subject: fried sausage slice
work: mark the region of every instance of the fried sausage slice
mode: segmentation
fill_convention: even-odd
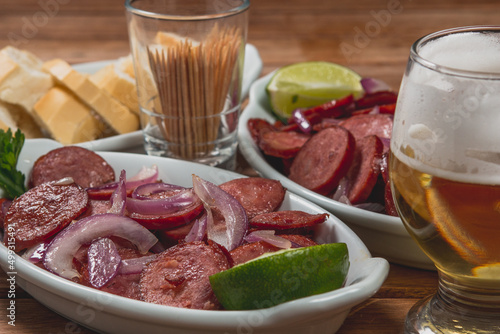
[[[247,178],[241,178],[232,180],[219,185],[220,188],[227,192],[238,200],[244,208],[249,219],[250,219],[259,214],[275,211],[279,208],[283,201],[285,196],[286,190],[279,181],[258,177],[251,177]]]
[[[144,301],[158,304],[191,309],[219,309],[220,305],[213,292],[208,277],[230,267],[228,259],[219,247],[211,245],[201,241],[179,244],[170,248],[159,254],[157,258],[148,264],[141,274],[140,285],[141,296]]]
[[[337,126],[333,126],[319,132],[311,137],[303,146],[295,158],[290,168],[289,179],[306,188],[324,195],[328,194],[337,187],[340,180],[348,171],[354,158],[355,146],[355,140],[351,133],[342,127]]]
[[[355,158],[351,168],[348,173],[347,177],[348,177],[350,186],[347,196],[349,200],[352,204],[358,204],[367,200],[371,193],[376,183],[380,173],[380,165],[382,157],[383,147],[382,141],[376,135],[370,135],[356,141],[356,149]]]
[[[34,164],[30,175],[29,186],[31,188],[46,182],[59,180],[66,177],[72,177],[77,184],[84,188],[95,187],[115,180],[115,173],[112,167],[100,156],[94,152],[84,148],[75,146],[65,146],[51,151],[39,158]]]
[[[59,185],[55,182],[47,182],[29,190],[12,202],[5,216],[5,231],[14,231],[15,235],[15,248],[16,252],[33,246],[49,239],[69,224],[86,210],[88,202],[88,196],[86,190],[74,183],[66,185]],[[5,238],[10,237],[10,233],[6,233]]]

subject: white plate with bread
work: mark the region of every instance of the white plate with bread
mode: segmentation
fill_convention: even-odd
[[[143,140],[139,122],[139,115],[133,66],[129,55],[118,59],[71,65],[61,59],[54,59],[44,62],[31,53],[8,46],[0,50],[0,62],[2,69],[0,73],[0,129],[21,129],[27,139],[46,137],[57,141],[64,145],[79,145],[92,150],[111,151],[124,151],[143,152]],[[260,75],[262,68],[262,62],[257,49],[248,43],[246,47],[242,93],[242,99],[247,97],[251,85]]]

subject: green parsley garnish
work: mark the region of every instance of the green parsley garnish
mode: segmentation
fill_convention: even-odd
[[[18,129],[13,137],[11,129],[8,129],[6,132],[0,128],[0,188],[4,190],[4,198],[13,199],[23,194],[27,190],[25,184],[25,175],[16,169],[19,155],[24,144],[25,138],[24,134]]]

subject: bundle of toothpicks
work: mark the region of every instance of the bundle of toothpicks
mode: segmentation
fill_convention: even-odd
[[[161,113],[167,117],[157,118],[157,123],[163,136],[169,144],[169,148],[174,154],[183,159],[192,160],[205,155],[212,151],[219,132],[219,128],[221,121],[220,113],[224,111],[227,97],[235,68],[238,64],[238,58],[242,41],[241,30],[236,28],[219,28],[216,24],[207,38],[201,43],[188,38],[178,38],[167,47],[148,49],[149,62],[158,91]]]

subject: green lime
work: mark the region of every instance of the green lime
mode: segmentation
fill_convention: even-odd
[[[348,251],[346,243],[331,243],[307,247],[286,250],[265,254],[255,259],[218,273],[209,277],[212,288],[216,296],[226,310],[244,310],[266,308],[292,300],[331,291],[340,288],[344,283],[349,267]]]
[[[360,96],[364,92],[360,82],[361,77],[356,73],[350,69],[334,63],[319,61],[313,61],[309,62],[303,62],[290,65],[278,69],[272,77],[266,88],[272,111],[278,119],[285,120],[291,115],[292,111],[298,108],[305,108],[314,106],[352,94],[356,97]]]

